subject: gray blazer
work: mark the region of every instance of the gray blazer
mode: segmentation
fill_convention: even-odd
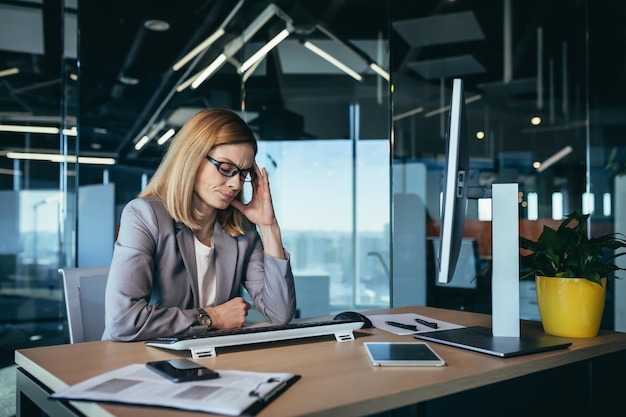
[[[197,325],[197,310],[199,306],[197,271],[193,234],[188,227],[173,220],[158,197],[136,198],[127,204],[122,213],[118,237],[116,241],[106,289],[104,339],[119,341],[133,341],[165,336],[199,333],[207,328]],[[287,323],[293,318],[296,302],[293,276],[290,265],[290,255],[286,252],[287,260],[278,259],[265,254],[260,236],[252,224],[245,235],[234,238],[226,233],[216,221],[213,238],[217,281],[215,302],[217,306],[241,294],[239,285],[243,284],[251,296],[255,306],[270,322],[277,324]]]

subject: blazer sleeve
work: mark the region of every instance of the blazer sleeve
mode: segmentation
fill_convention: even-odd
[[[139,198],[128,203],[122,213],[118,237],[116,241],[106,289],[105,310],[105,332],[102,338],[118,341],[144,340],[161,336],[180,334],[190,331],[193,325],[200,331],[201,326],[196,326],[197,313],[194,307],[193,292],[189,275],[178,253],[180,250],[175,238],[176,232],[175,223],[160,202]]]
[[[264,252],[262,241],[255,230],[255,239],[247,265],[246,272],[243,282],[246,289],[251,296],[255,306],[261,314],[274,324],[284,324],[293,319],[296,307],[296,300],[294,280],[290,260],[290,254],[285,249],[286,260],[273,257]]]

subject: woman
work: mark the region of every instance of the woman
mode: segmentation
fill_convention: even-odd
[[[124,208],[107,283],[105,307],[106,330],[102,338],[119,341],[143,340],[165,336],[195,334],[209,330],[243,327],[250,306],[240,295],[240,284],[246,287],[258,310],[273,324],[284,324],[291,320],[295,311],[295,291],[288,252],[283,249],[279,225],[275,217],[266,170],[258,167],[254,159],[257,151],[256,140],[251,130],[235,112],[222,109],[207,109],[195,114],[181,129],[173,140],[164,158],[145,190]],[[246,181],[252,182],[252,197],[248,203],[243,203],[241,191]]]

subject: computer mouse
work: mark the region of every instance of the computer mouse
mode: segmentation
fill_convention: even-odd
[[[345,311],[336,315],[333,319],[336,320],[353,320],[360,321],[364,323],[362,328],[374,328],[373,324],[370,319],[365,316],[365,315],[358,312],[352,311]]]

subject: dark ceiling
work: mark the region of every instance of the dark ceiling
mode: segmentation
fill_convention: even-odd
[[[333,0],[296,2],[292,1],[183,1],[172,7],[169,1],[119,1],[107,2],[105,7],[93,7],[79,13],[81,27],[85,27],[81,37],[81,71],[86,88],[81,88],[81,105],[80,119],[84,134],[102,144],[113,142],[116,153],[135,159],[160,159],[162,150],[152,142],[139,156],[132,152],[132,146],[141,135],[146,133],[146,128],[162,119],[182,121],[197,109],[210,106],[241,109],[242,90],[241,77],[228,62],[212,77],[195,90],[188,88],[181,92],[175,92],[175,87],[209,65],[225,47],[244,31],[271,3],[293,20],[294,32],[290,39],[296,38],[300,33],[319,38],[324,34],[311,33],[317,23],[329,27],[338,36],[353,39],[375,39],[379,31],[386,32],[386,4],[380,1],[361,2],[371,6],[372,18],[360,21],[364,26],[354,24],[354,2]],[[246,83],[246,111],[261,115],[250,124],[258,131],[268,124],[288,123],[290,117],[297,118],[285,110],[284,101],[287,94],[304,94],[301,89],[308,87],[316,73],[292,74],[281,65],[276,51],[263,61],[263,68]],[[171,65],[214,32],[227,21],[226,34],[203,53],[176,73]],[[273,15],[247,44],[262,44],[284,26],[284,21]],[[161,32],[146,29],[145,22],[152,19],[169,22],[169,30]],[[335,75],[332,83],[351,84],[344,76]],[[244,55],[251,55],[245,47],[234,57],[242,62]],[[125,78],[138,80],[136,85],[123,84]],[[358,29],[353,32],[341,33],[346,26]],[[116,34],[114,39],[102,35],[104,31]],[[229,14],[234,11],[234,17],[229,20]],[[301,131],[294,134],[307,136]]]
[[[542,27],[546,60],[554,60],[553,70],[560,76],[563,44],[569,44],[567,61],[574,62],[568,74],[573,86],[570,95],[586,93],[584,64],[587,52],[598,61],[589,73],[601,68],[616,89],[595,83],[593,100],[623,106],[623,98],[616,93],[624,89],[624,41],[623,37],[624,5],[618,1],[608,1],[600,8],[589,10],[586,1],[512,1],[511,81],[505,83],[503,1],[305,0],[296,1],[168,0],[75,0],[64,3],[64,14],[61,1],[0,1],[0,71],[17,66],[21,72],[0,78],[0,123],[57,125],[63,90],[69,113],[78,117],[81,155],[112,155],[122,164],[155,168],[164,150],[153,140],[139,152],[133,145],[156,125],[162,129],[182,123],[194,110],[210,106],[243,109],[250,114],[250,125],[265,138],[316,138],[323,135],[288,105],[296,100],[336,97],[348,102],[361,95],[373,95],[379,77],[364,66],[365,81],[355,88],[355,81],[339,72],[330,70],[317,56],[300,54],[299,41],[307,39],[329,42],[328,33],[376,61],[377,45],[393,45],[390,56],[382,56],[383,67],[390,67],[396,86],[408,86],[418,93],[396,94],[396,114],[420,105],[430,109],[440,107],[440,80],[463,76],[470,94],[481,94],[493,104],[522,112],[536,104],[537,30]],[[176,87],[208,65],[252,23],[271,3],[285,15],[273,15],[233,58],[240,61],[285,25],[285,16],[292,20],[294,30],[288,39],[266,57],[245,85],[230,61],[198,88],[176,92]],[[32,150],[59,150],[58,135],[3,134],[1,150],[28,148]],[[176,61],[218,29],[222,25],[227,33],[177,72],[171,68]],[[586,25],[601,28],[601,36],[591,36],[590,45],[604,45],[611,39],[618,39],[610,57],[596,52],[601,48],[585,46]],[[167,31],[149,30],[148,21],[167,22]],[[69,116],[65,125],[72,126],[76,120]],[[557,96],[563,96],[561,86],[555,85]],[[77,74],[78,82],[72,80],[68,74]],[[64,33],[65,48],[59,34]],[[69,76],[59,77],[62,70]]]

